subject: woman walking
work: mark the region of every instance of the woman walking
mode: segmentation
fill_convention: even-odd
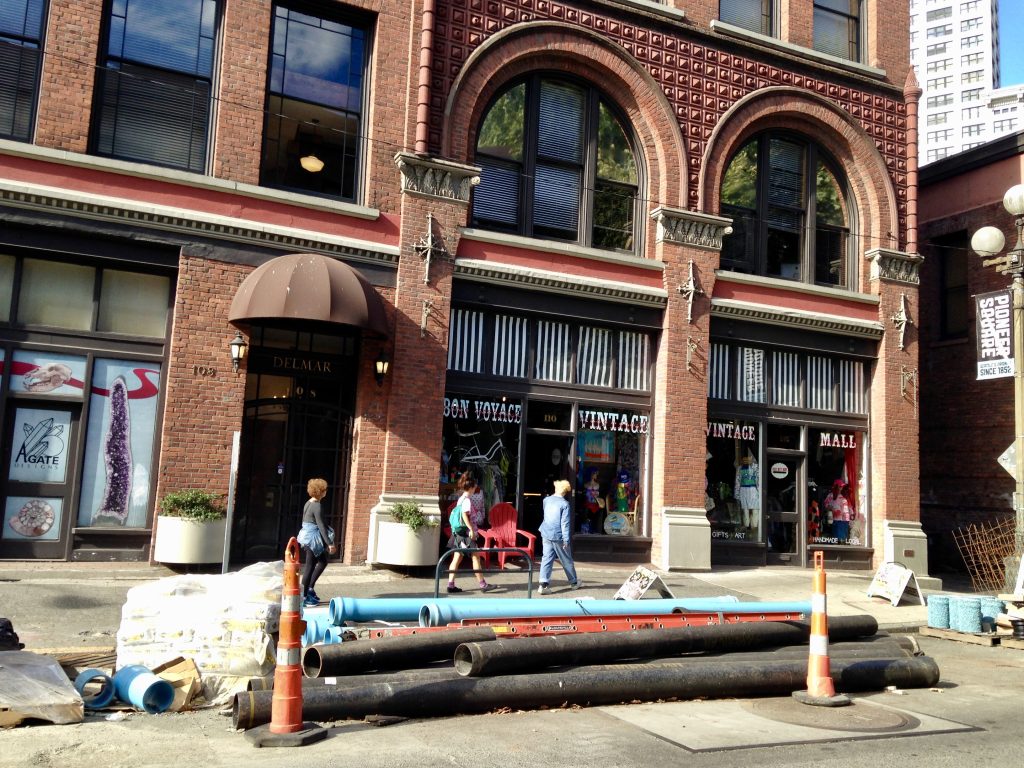
[[[333,529],[324,524],[322,516],[321,501],[327,493],[327,481],[320,478],[309,479],[307,486],[307,492],[310,497],[303,508],[302,523],[297,539],[305,554],[305,559],[301,583],[304,606],[317,606],[320,600],[314,589],[315,583],[326,568],[328,561],[328,555],[336,552]]]
[[[455,550],[449,570],[448,593],[458,593],[464,591],[455,584],[457,570],[463,558],[462,549],[477,547],[477,519],[473,512],[472,498],[479,488],[477,481],[470,473],[466,472],[460,477],[458,486],[462,493],[456,505],[451,511],[449,521],[452,533],[448,543],[449,549]],[[496,588],[483,578],[480,554],[475,553],[471,555],[474,573],[477,577],[481,591],[487,592]]]

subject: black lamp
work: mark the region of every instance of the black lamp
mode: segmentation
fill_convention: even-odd
[[[236,337],[230,342],[229,346],[231,357],[233,371],[237,373],[240,362],[244,357],[248,346],[240,332],[236,332]]]
[[[375,377],[378,387],[382,386],[389,369],[390,363],[389,359],[383,349],[379,353],[375,361]]]

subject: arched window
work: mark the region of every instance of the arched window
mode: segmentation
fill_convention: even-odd
[[[473,193],[473,225],[528,236],[569,242],[602,250],[634,251],[638,198],[638,169],[630,137],[615,109],[595,88],[549,76],[533,75],[508,87],[492,102],[479,126],[475,161],[482,169],[481,182]]]
[[[724,239],[721,262],[724,269],[837,287],[852,287],[855,273],[850,255],[850,223],[853,218],[844,178],[831,158],[816,144],[794,135],[765,133],[749,141],[730,160],[723,178],[721,192],[721,213],[733,219],[733,233]]]

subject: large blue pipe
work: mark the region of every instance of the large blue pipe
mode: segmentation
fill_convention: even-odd
[[[734,614],[791,614],[794,620],[811,614],[810,601],[784,602],[737,602],[734,597],[673,600],[659,599],[626,601],[620,600],[582,600],[560,599],[549,600],[499,599],[431,602],[422,606],[418,619],[421,627],[442,626],[467,619],[514,617],[576,616],[597,615],[647,615],[689,611]]]
[[[645,615],[659,613],[671,613],[675,610],[706,611],[734,611],[730,606],[736,604],[737,598],[728,595],[720,597],[673,600],[647,600],[637,601],[574,599],[547,599],[542,601],[523,598],[447,598],[442,602],[447,605],[492,606],[493,613],[485,613],[478,617],[572,615],[612,613]],[[330,600],[331,623],[340,626],[348,622],[366,622],[380,620],[400,622],[420,620],[423,605],[439,603],[434,597],[400,598],[361,598],[337,597]],[[610,611],[597,609],[597,604],[618,606],[620,610]],[[799,603],[805,610],[809,613],[809,603]],[[567,613],[564,607],[575,607],[575,611]],[[528,612],[531,606],[543,612]],[[799,613],[804,609],[795,609]]]
[[[304,607],[302,613],[302,618],[307,623],[301,640],[304,647],[318,643],[323,640],[325,632],[332,622],[329,608],[325,606],[320,607]]]
[[[139,710],[152,714],[158,714],[167,710],[173,702],[174,694],[172,685],[167,681],[157,676],[144,666],[138,665],[130,665],[117,670],[113,677],[117,697],[123,701],[129,703]]]

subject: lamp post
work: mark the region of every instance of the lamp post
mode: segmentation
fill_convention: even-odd
[[[984,258],[983,265],[995,266],[1000,273],[1011,275],[1013,348],[1014,362],[1014,438],[1015,490],[1013,498],[1013,508],[1015,516],[1014,557],[1006,563],[1006,589],[1011,592],[1024,552],[1024,184],[1018,184],[1008,189],[1003,198],[1003,206],[1015,219],[1017,238],[1015,246],[1003,255],[996,257],[1005,246],[1005,237],[999,228],[988,226],[979,229],[971,238],[971,248]]]

